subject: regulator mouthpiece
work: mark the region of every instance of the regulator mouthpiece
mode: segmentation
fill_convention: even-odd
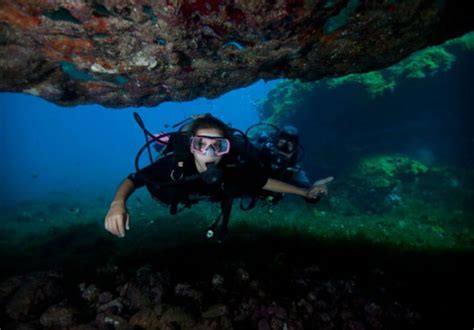
[[[209,239],[213,237],[214,235],[214,231],[210,229],[209,229],[206,234],[206,237]]]

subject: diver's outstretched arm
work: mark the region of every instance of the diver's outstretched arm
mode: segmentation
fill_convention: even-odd
[[[117,190],[114,197],[112,204],[115,202],[122,202],[125,204],[128,198],[132,195],[135,190],[135,187],[133,183],[130,179],[126,178],[120,185]]]
[[[127,178],[122,183],[117,190],[114,197],[109,210],[106,216],[104,225],[106,230],[115,235],[119,237],[125,237],[125,229],[129,230],[129,214],[125,204],[128,198],[132,195],[135,190],[135,188],[132,181]]]
[[[303,188],[298,187],[275,179],[269,178],[266,183],[263,187],[263,189],[275,192],[286,193],[296,194],[297,195],[308,198],[316,198],[320,195],[316,194],[312,194],[310,190]]]

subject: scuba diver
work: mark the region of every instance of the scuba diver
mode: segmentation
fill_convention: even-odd
[[[130,230],[130,217],[125,203],[135,190],[145,186],[154,199],[168,206],[171,214],[175,214],[182,209],[205,199],[221,203],[221,213],[208,230],[206,235],[208,238],[217,237],[218,242],[222,242],[227,236],[227,227],[230,217],[233,200],[238,197],[247,196],[258,196],[263,191],[294,194],[310,199],[316,199],[327,193],[327,187],[325,183],[305,188],[300,187],[272,178],[259,163],[259,152],[243,132],[230,127],[210,114],[194,116],[191,122],[185,124],[176,132],[153,135],[144,126],[139,116],[135,113],[135,119],[144,131],[147,142],[139,151],[135,160],[136,171],[128,176],[118,187],[105,219],[105,229],[118,237],[125,237],[125,230]],[[157,142],[166,146],[162,148],[160,157],[153,162],[149,146]],[[138,166],[139,156],[147,148],[151,164],[141,169]],[[178,210],[179,204],[183,204],[182,208]]]
[[[277,131],[274,137],[261,136],[256,142],[260,144],[260,148],[262,151],[262,161],[264,165],[271,172],[270,176],[295,185],[298,186],[307,188],[311,186],[304,170],[297,164],[300,157],[299,148],[299,135],[296,127],[288,125]]]
[[[265,123],[260,123],[253,126],[259,126],[264,125],[269,126],[275,130],[275,133],[269,134],[264,131],[259,133],[254,140],[254,142],[260,151],[260,157],[262,166],[266,169],[270,177],[303,188],[308,189],[314,185],[325,185],[333,180],[332,176],[323,180],[316,181],[314,184],[310,183],[305,171],[299,163],[302,157],[303,149],[299,142],[299,133],[296,127],[290,125],[284,126],[281,130],[275,126]],[[263,197],[267,203],[274,205],[284,197],[282,193],[267,192]],[[314,204],[320,201],[320,197],[316,198],[305,198],[305,202]]]

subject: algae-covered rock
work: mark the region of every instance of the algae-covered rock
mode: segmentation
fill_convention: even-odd
[[[381,188],[392,188],[399,184],[402,180],[408,180],[428,171],[428,167],[417,161],[401,155],[377,155],[361,159],[351,174],[351,179],[358,181],[367,187],[376,189]]]
[[[376,99],[396,90],[407,80],[428,78],[450,70],[457,60],[459,55],[472,52],[474,48],[474,31],[457,38],[451,39],[443,44],[426,48],[416,52],[399,62],[385,69],[361,73],[354,73],[332,78],[329,78],[314,82],[302,82],[298,80],[285,80],[278,84],[269,93],[267,97],[259,102],[259,111],[264,119],[277,125],[287,120],[291,120],[294,115],[303,116],[305,111],[315,111],[319,108],[313,101],[318,99],[318,94],[332,90],[339,90],[349,86],[358,87],[372,99]]]
[[[383,213],[403,205],[405,201],[404,194],[408,189],[407,187],[414,184],[418,179],[429,171],[428,167],[420,162],[403,155],[390,155],[374,155],[362,158],[352,167],[344,177],[340,178],[339,183],[335,183],[334,189],[339,192],[335,195],[330,197],[329,201],[332,208],[339,213],[351,215],[368,212],[373,213]]]

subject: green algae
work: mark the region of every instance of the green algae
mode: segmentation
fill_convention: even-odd
[[[406,59],[386,69],[360,74],[352,74],[337,78],[328,79],[321,83],[329,88],[335,88],[349,84],[357,84],[362,86],[372,98],[382,95],[387,92],[393,92],[402,79],[421,79],[435,75],[439,72],[444,72],[449,71],[456,60],[456,56],[448,50],[449,46],[461,44],[460,40],[458,43],[446,43],[440,46],[429,47],[411,55]],[[464,45],[470,40],[474,39],[474,32],[468,37],[464,37]]]
[[[458,38],[457,38],[447,41],[445,45],[450,46],[458,46],[467,51],[471,51],[474,50],[474,32],[470,32]]]
[[[402,61],[386,69],[364,73],[347,75],[341,77],[324,79],[316,82],[302,82],[298,80],[284,80],[271,91],[266,98],[259,101],[259,110],[263,118],[270,123],[278,124],[284,118],[290,118],[301,105],[307,102],[307,96],[319,89],[335,89],[350,85],[360,86],[373,99],[395,91],[397,87],[403,80],[422,79],[435,76],[440,73],[449,71],[457,59],[455,53],[461,51],[474,51],[474,31],[460,37],[448,41],[441,45],[429,47],[414,53]]]
[[[348,84],[352,84],[361,85],[365,87],[369,93],[369,95],[373,98],[379,95],[381,95],[388,91],[394,91],[396,84],[396,82],[385,76],[383,72],[379,71],[375,71],[364,74],[352,74],[344,76],[339,78],[329,79],[326,83],[329,88],[336,88]]]
[[[387,70],[392,81],[396,81],[397,77],[402,77],[414,79],[420,79],[437,74],[439,70],[445,72],[452,68],[451,67],[456,60],[456,56],[448,52],[448,50],[442,47],[430,47],[417,54],[413,55],[413,57],[408,60],[401,62],[400,65],[396,65]]]
[[[404,155],[376,155],[362,158],[350,175],[355,179],[365,182],[369,186],[376,188],[386,188],[394,186],[398,183],[401,178],[414,177],[425,173],[428,171],[428,167],[423,164]]]

